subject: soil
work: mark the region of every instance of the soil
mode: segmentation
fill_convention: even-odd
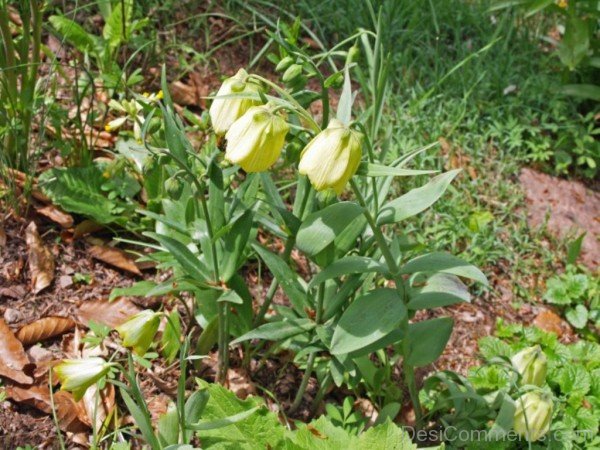
[[[598,270],[600,263],[600,193],[589,188],[581,182],[561,179],[527,168],[523,168],[519,178],[526,197],[529,223],[532,228],[536,228],[545,226],[549,232],[560,238],[576,238],[581,232],[586,232],[579,261],[593,270]]]

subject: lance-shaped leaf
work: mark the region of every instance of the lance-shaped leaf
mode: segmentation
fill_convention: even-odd
[[[417,367],[425,366],[435,361],[442,353],[450,337],[453,326],[453,320],[448,317],[442,317],[411,324],[409,325],[408,336],[408,354],[404,356],[406,363]]]
[[[396,329],[407,314],[406,308],[396,290],[386,288],[374,290],[354,300],[342,315],[335,329],[331,344],[331,353],[336,355],[358,351],[382,339]]]
[[[224,250],[222,258],[220,262],[220,271],[221,279],[226,283],[235,274],[240,258],[245,249],[252,226],[253,220],[253,211],[248,209],[238,217],[234,222],[229,232],[222,238],[224,242]]]
[[[488,281],[485,275],[476,267],[466,262],[459,258],[447,253],[438,252],[431,253],[419,256],[409,261],[401,267],[400,274],[411,274],[419,272],[429,272],[433,273],[438,272],[446,273],[475,280],[487,286]]]
[[[413,310],[433,308],[451,305],[457,303],[470,301],[470,296],[466,287],[458,277],[450,274],[440,273],[436,273],[429,278],[424,286],[416,291],[411,297],[408,308]]]
[[[232,345],[252,339],[258,339],[280,341],[311,330],[315,328],[316,323],[309,319],[288,319],[264,324],[238,338],[231,342]]]
[[[442,174],[435,177],[425,185],[412,190],[398,198],[389,202],[383,206],[376,221],[380,225],[398,222],[413,216],[423,211],[433,205],[447,189],[451,182],[459,173],[461,169],[457,169]]]
[[[313,287],[326,280],[339,277],[344,275],[355,274],[359,274],[369,272],[376,272],[384,274],[388,271],[385,266],[379,262],[371,258],[362,256],[349,256],[344,258],[337,260],[317,274],[309,283],[309,287]]]
[[[299,229],[297,236],[297,245],[299,249],[309,255],[315,255],[326,247],[357,217],[363,213],[363,208],[357,204],[352,202],[341,202],[329,206],[308,216]]]
[[[297,275],[285,262],[282,258],[259,245],[253,244],[252,246],[278,281],[294,307],[299,312],[303,311],[306,301],[306,291],[300,282]]]

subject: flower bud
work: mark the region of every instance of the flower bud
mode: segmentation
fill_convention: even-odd
[[[550,398],[545,395],[534,392],[528,392],[517,399],[513,426],[516,433],[525,438],[530,442],[534,442],[540,439],[549,431],[553,410],[553,406]]]
[[[142,356],[145,354],[153,341],[159,326],[160,318],[161,313],[155,312],[151,310],[144,310],[139,313],[134,315],[125,322],[116,328],[123,341],[123,346],[132,348],[137,355]]]
[[[248,81],[248,74],[244,69],[240,69],[236,75],[224,81],[211,105],[209,112],[213,128],[216,134],[221,135],[225,134],[234,122],[253,106],[259,105],[260,101],[250,98],[244,97],[241,95],[257,94],[261,89],[260,85]],[[234,97],[235,94],[240,94],[240,97]]]
[[[514,367],[521,376],[521,385],[535,385],[540,387],[544,385],[547,371],[547,360],[546,356],[538,344],[536,346],[525,348],[511,358],[511,361]]]
[[[319,191],[331,188],[338,194],[342,192],[346,184],[355,173],[361,161],[362,151],[362,135],[350,129],[337,119],[332,119],[328,127],[311,140],[302,153],[299,165],[299,172],[308,176],[314,188]]]
[[[285,71],[294,61],[292,57],[291,56],[287,56],[280,60],[275,69],[275,71],[280,72]]]
[[[226,135],[227,144],[225,158],[232,163],[238,164],[247,172],[258,172],[266,170],[275,163],[281,153],[289,127],[285,120],[272,112],[269,106],[258,106],[252,108],[232,125]]]
[[[177,178],[174,177],[168,178],[165,183],[165,189],[169,196],[175,199],[178,199],[183,189],[183,185],[182,184]]]
[[[290,83],[300,75],[302,74],[303,67],[299,64],[293,64],[287,68],[282,77],[282,81],[285,83]]]
[[[54,367],[54,371],[61,384],[61,390],[71,391],[75,400],[78,401],[83,397],[87,388],[98,381],[108,373],[112,364],[108,363],[103,359],[99,357],[91,357],[86,359],[66,359]]]

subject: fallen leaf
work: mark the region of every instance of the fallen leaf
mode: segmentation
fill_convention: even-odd
[[[6,246],[7,238],[6,233],[2,224],[0,224],[0,248],[4,248]]]
[[[0,288],[0,297],[3,296],[15,299],[21,299],[26,295],[27,291],[25,285],[13,285],[13,286],[2,288]]]
[[[141,311],[134,303],[123,297],[110,303],[107,299],[101,299],[82,302],[77,311],[77,319],[86,326],[92,321],[114,328],[120,325],[133,315]]]
[[[105,227],[91,220],[87,219],[80,223],[75,226],[73,233],[73,239],[78,239],[88,234],[101,230]]]
[[[70,228],[74,225],[74,220],[72,216],[61,209],[53,205],[46,205],[48,206],[37,207],[36,210],[38,213],[48,218],[54,222],[58,224],[63,228]]]
[[[564,333],[569,331],[569,325],[559,316],[551,310],[543,310],[534,318],[533,325],[547,332],[551,332],[555,333],[560,338]]]
[[[89,248],[89,252],[92,257],[113,266],[118,268],[140,276],[143,274],[141,272],[129,255],[122,250],[117,248],[97,245],[94,245]]]
[[[67,392],[63,391],[56,392],[53,396],[53,402],[47,385],[35,385],[31,386],[10,386],[6,387],[6,396],[14,401],[27,404],[34,407],[47,414],[52,414],[52,405],[53,403],[60,428],[64,431],[73,432],[80,432],[89,429],[90,424],[83,406],[75,402],[71,394]]]
[[[38,232],[36,224],[32,221],[26,228],[25,233],[26,242],[28,250],[28,262],[31,275],[31,281],[33,292],[38,293],[42,290],[50,285],[54,277],[54,267],[55,269],[54,259],[51,253],[43,244]]]
[[[198,105],[199,102],[196,96],[196,88],[180,81],[174,81],[171,85],[169,90],[172,96],[174,102],[185,106],[194,105]]]
[[[72,319],[64,317],[56,317],[52,316],[39,319],[20,328],[16,334],[16,337],[25,345],[36,343],[62,334],[69,331],[75,327],[75,323]]]
[[[16,338],[4,321],[0,319],[0,350],[0,375],[4,376],[22,384],[31,384],[34,380],[23,371],[30,370],[34,367],[29,361],[24,351],[22,343]]]
[[[79,402],[85,411],[88,419],[91,421],[95,418],[96,430],[101,430],[106,419],[112,415],[115,407],[115,390],[113,384],[107,383],[105,388],[100,391],[98,391],[97,385],[93,385],[88,388],[83,398]]]

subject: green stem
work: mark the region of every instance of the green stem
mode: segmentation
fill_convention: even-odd
[[[307,387],[313,368],[315,361],[316,356],[316,352],[314,352],[309,355],[306,368],[300,385],[296,395],[294,401],[289,410],[289,414],[294,414],[302,402],[303,397]]]
[[[403,278],[398,274],[399,270],[398,266],[392,254],[386,239],[382,231],[369,211],[363,196],[355,181],[350,179],[351,186],[360,204],[364,209],[364,215],[372,230],[379,247],[392,275],[399,294],[405,303],[408,301]],[[415,412],[417,429],[419,429],[422,421],[423,414],[422,409],[418,395],[418,391],[415,377],[414,366],[406,363],[406,356],[408,353],[408,330],[409,326],[408,317],[406,317],[399,326],[404,330],[403,349],[404,360],[403,365],[404,380],[408,389],[412,404]]]

